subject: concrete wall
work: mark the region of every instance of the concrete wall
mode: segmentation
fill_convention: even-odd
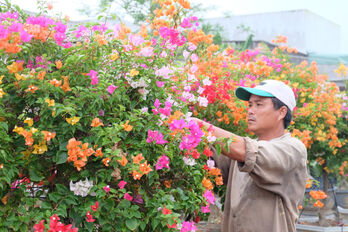
[[[285,35],[288,39],[288,46],[295,47],[301,52],[338,53],[340,44],[340,26],[326,19],[307,10],[291,10],[293,11],[288,11],[247,15],[233,16],[229,18],[215,18],[202,20],[204,23],[217,24],[221,25],[224,29],[224,35],[227,40],[245,40],[249,34],[237,29],[238,26],[243,25],[247,27],[249,26],[255,35],[254,40],[270,41],[280,35]]]

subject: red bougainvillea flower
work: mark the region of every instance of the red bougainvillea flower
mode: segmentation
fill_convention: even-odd
[[[162,210],[162,213],[165,215],[171,214],[172,212],[172,211],[168,209],[164,206]]]
[[[97,200],[94,205],[91,205],[91,209],[95,212],[98,210],[99,206],[99,202]]]
[[[109,185],[107,185],[102,189],[108,193],[110,190],[110,189]]]
[[[86,214],[86,221],[89,222],[94,222],[95,220],[91,214],[89,210]]]
[[[33,228],[35,229],[35,232],[43,232],[45,228],[44,225],[44,220],[42,220],[37,224],[35,224]]]

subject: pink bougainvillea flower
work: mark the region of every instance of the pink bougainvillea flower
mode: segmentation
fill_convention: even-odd
[[[198,60],[198,56],[196,54],[192,54],[191,57],[192,62],[196,62]]]
[[[110,189],[109,185],[107,185],[102,189],[108,193],[110,190]]]
[[[151,143],[152,141],[156,141],[156,144],[164,144],[168,142],[169,141],[164,140],[163,137],[163,133],[162,135],[159,131],[155,130],[157,131],[152,131],[150,128],[148,131],[148,137],[146,141],[148,142],[146,143]]]
[[[92,216],[89,210],[86,214],[86,218],[87,222],[93,222],[96,220],[93,218],[93,214]]]
[[[153,56],[153,47],[145,47],[141,49],[140,54],[140,55],[145,57],[149,57]]]
[[[160,170],[164,168],[170,169],[168,168],[170,168],[169,165],[170,159],[166,156],[163,154],[158,160],[158,161],[155,167],[156,170]]]
[[[161,88],[162,87],[164,86],[165,82],[161,81],[156,81],[156,85]]]
[[[172,120],[174,121],[170,124],[169,125],[170,130],[174,131],[174,130],[178,129],[180,130],[185,128],[189,126],[188,125],[185,121],[184,119],[179,119],[181,120]]]
[[[121,189],[125,188],[124,187],[127,183],[127,182],[122,180],[118,183],[118,187]]]
[[[90,76],[91,80],[91,84],[94,85],[98,84],[98,77],[97,74],[99,73],[94,70],[90,70],[90,72],[86,75]]]
[[[202,213],[209,213],[210,211],[210,209],[209,204],[206,206],[202,206],[201,209]]]
[[[129,201],[132,201],[133,199],[133,198],[130,194],[126,193],[125,192],[124,198]]]
[[[23,42],[29,42],[32,38],[33,36],[29,34],[25,31],[24,30],[20,32],[20,37]]]
[[[114,90],[118,88],[118,86],[113,85],[112,83],[109,87],[108,85],[107,91],[111,94],[113,94]]]
[[[95,212],[98,210],[99,206],[99,202],[97,200],[94,205],[91,205],[91,209]]]
[[[204,194],[203,195],[209,204],[213,204],[214,206],[215,202],[215,198],[214,195],[210,190],[206,190]]]
[[[187,232],[196,231],[197,229],[195,225],[194,226],[194,222],[190,222],[184,221],[182,224],[182,226],[180,232]]]
[[[157,108],[159,108],[161,104],[159,100],[159,99],[156,98],[155,103],[154,101],[154,106]]]

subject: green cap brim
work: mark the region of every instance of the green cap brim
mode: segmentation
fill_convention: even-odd
[[[251,94],[259,96],[268,97],[273,97],[275,96],[265,91],[258,89],[246,87],[238,87],[235,93],[238,98],[242,100],[248,101],[251,95]]]

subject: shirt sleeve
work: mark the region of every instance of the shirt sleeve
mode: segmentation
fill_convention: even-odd
[[[231,165],[232,159],[222,154],[217,154],[216,148],[212,147],[211,148],[213,152],[213,158],[216,164],[216,165],[221,171],[223,177],[223,181],[226,185],[227,183],[229,174],[229,170]]]
[[[238,167],[240,171],[249,173],[255,184],[262,188],[275,192],[281,192],[281,187],[291,176],[297,170],[301,170],[306,168],[306,164],[307,154],[305,146],[299,141],[295,139],[289,139],[285,141],[280,140],[270,141],[259,141],[246,137],[245,136],[246,150],[246,157],[244,162],[238,162]]]

